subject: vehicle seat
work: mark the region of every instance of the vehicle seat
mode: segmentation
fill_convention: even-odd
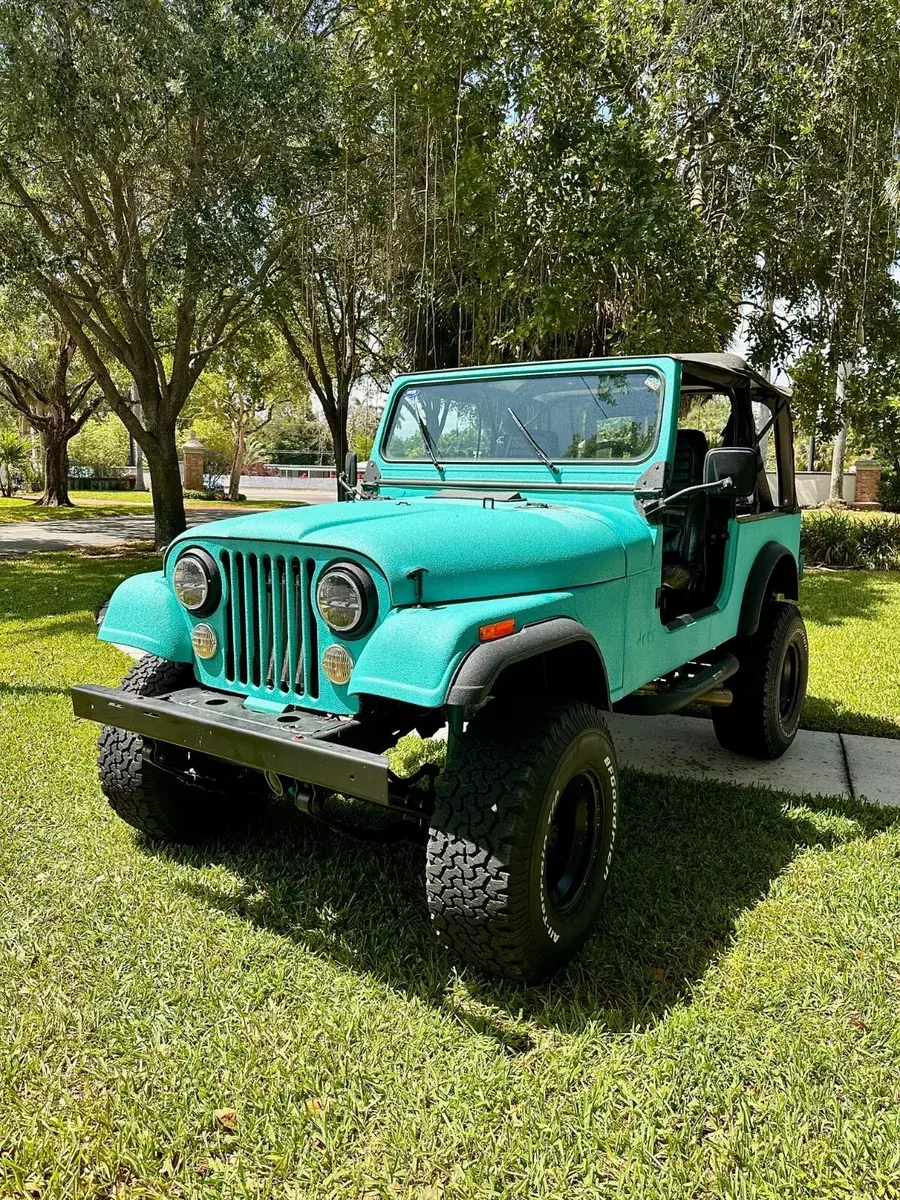
[[[705,540],[707,509],[707,495],[702,492],[692,494],[675,503],[666,510],[663,540],[663,562],[662,583],[665,588],[680,590],[693,590],[701,588],[705,580]],[[702,483],[705,459],[709,448],[706,436],[701,430],[678,429],[670,487],[673,492]]]

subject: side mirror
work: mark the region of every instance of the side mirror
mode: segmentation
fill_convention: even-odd
[[[346,482],[351,488],[356,488],[358,481],[358,457],[356,453],[352,451],[348,451],[345,456],[344,465],[344,478]]]
[[[755,449],[742,447],[720,447],[709,450],[706,456],[704,467],[704,482],[713,483],[727,478],[731,479],[733,487],[733,495],[740,497],[750,496],[754,493],[757,485],[758,453]]]

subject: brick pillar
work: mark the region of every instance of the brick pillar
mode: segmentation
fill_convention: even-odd
[[[184,474],[183,485],[185,491],[194,490],[202,490],[204,486],[204,455],[205,449],[192,429],[189,434],[189,438],[183,447]]]
[[[879,487],[882,469],[874,459],[868,458],[862,458],[857,460],[853,468],[856,478],[853,508],[863,510],[880,510],[882,506],[878,501]]]

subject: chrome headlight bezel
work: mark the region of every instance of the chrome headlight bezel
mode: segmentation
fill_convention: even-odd
[[[317,612],[331,632],[340,638],[351,640],[361,637],[370,630],[376,619],[378,607],[377,592],[374,582],[368,572],[356,564],[350,562],[342,561],[330,564],[322,571],[316,586],[315,599]],[[344,626],[333,622],[326,613],[322,597],[322,587],[336,576],[351,588],[357,599],[357,614],[351,624]]]
[[[212,556],[204,550],[195,547],[185,551],[177,558],[172,571],[172,586],[176,596],[184,609],[192,616],[201,617],[212,613],[219,605],[221,598],[221,576],[216,563]],[[179,567],[188,562],[199,567],[204,579],[206,588],[204,597],[198,604],[188,605],[179,593],[176,578]]]

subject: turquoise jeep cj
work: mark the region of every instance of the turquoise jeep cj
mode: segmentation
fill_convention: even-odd
[[[118,815],[153,837],[184,841],[213,836],[260,810],[273,792],[331,824],[383,809],[382,835],[399,828],[423,835],[427,904],[436,934],[455,954],[495,972],[528,982],[547,975],[569,959],[592,929],[610,871],[620,807],[620,775],[604,712],[662,715],[692,704],[708,705],[719,742],[730,751],[768,759],[784,754],[796,734],[807,683],[808,645],[797,603],[800,527],[787,396],[734,356],[687,354],[474,368],[402,377],[393,385],[363,480],[349,455],[342,483],[350,501],[244,516],[189,530],[168,546],[162,570],[126,579],[111,598],[99,637],[146,651],[119,689],[73,688],[75,713],[102,723],[99,763],[103,790]],[[427,737],[447,727],[447,765],[399,779],[384,753],[411,730]]]

